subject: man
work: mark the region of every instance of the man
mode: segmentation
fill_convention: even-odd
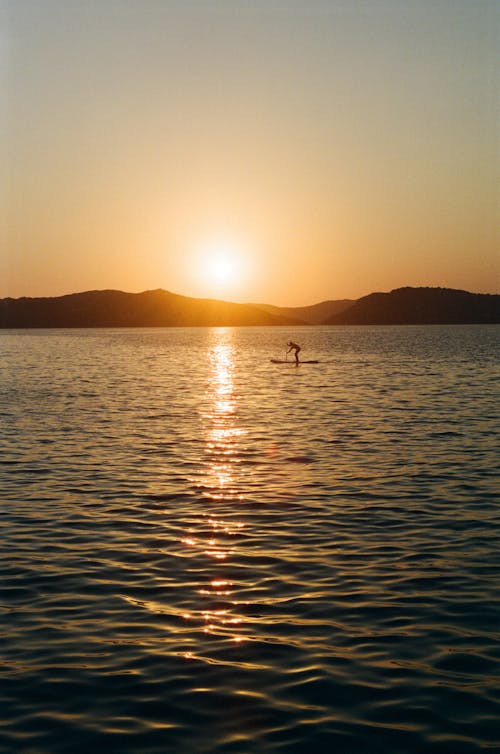
[[[295,359],[297,366],[299,362],[298,353],[300,352],[301,348],[299,345],[291,341],[290,340],[287,344],[289,347],[287,353],[287,354],[291,352],[290,351],[294,350],[295,352]]]

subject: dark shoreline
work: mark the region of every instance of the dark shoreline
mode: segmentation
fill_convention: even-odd
[[[480,294],[445,288],[415,288],[405,287],[386,293],[374,293],[356,300],[326,301],[306,307],[278,307],[262,304],[241,304],[217,300],[190,298],[159,289],[136,294],[110,290],[84,292],[49,298],[6,298],[0,300],[0,328],[70,328],[149,327],[295,326],[334,325],[417,325],[500,324],[500,294]]]

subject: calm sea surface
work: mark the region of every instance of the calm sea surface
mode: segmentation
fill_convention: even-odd
[[[424,327],[147,329],[0,331],[0,506],[0,751],[35,754],[152,754],[330,754],[500,751],[500,519],[498,489],[499,328],[495,326]],[[270,357],[283,358],[289,337],[303,344],[302,357],[322,361],[317,365],[270,364]]]

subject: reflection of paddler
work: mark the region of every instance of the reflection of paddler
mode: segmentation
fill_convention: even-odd
[[[299,362],[298,353],[300,352],[301,348],[299,345],[291,341],[290,340],[287,344],[289,347],[287,354],[291,352],[290,351],[294,350],[295,352],[295,359],[297,365]]]

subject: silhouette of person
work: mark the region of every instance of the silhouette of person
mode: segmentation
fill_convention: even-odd
[[[297,344],[291,341],[290,340],[287,344],[289,347],[287,353],[287,355],[290,351],[294,350],[295,352],[295,359],[297,365],[299,362],[298,354],[301,350],[301,347]]]

